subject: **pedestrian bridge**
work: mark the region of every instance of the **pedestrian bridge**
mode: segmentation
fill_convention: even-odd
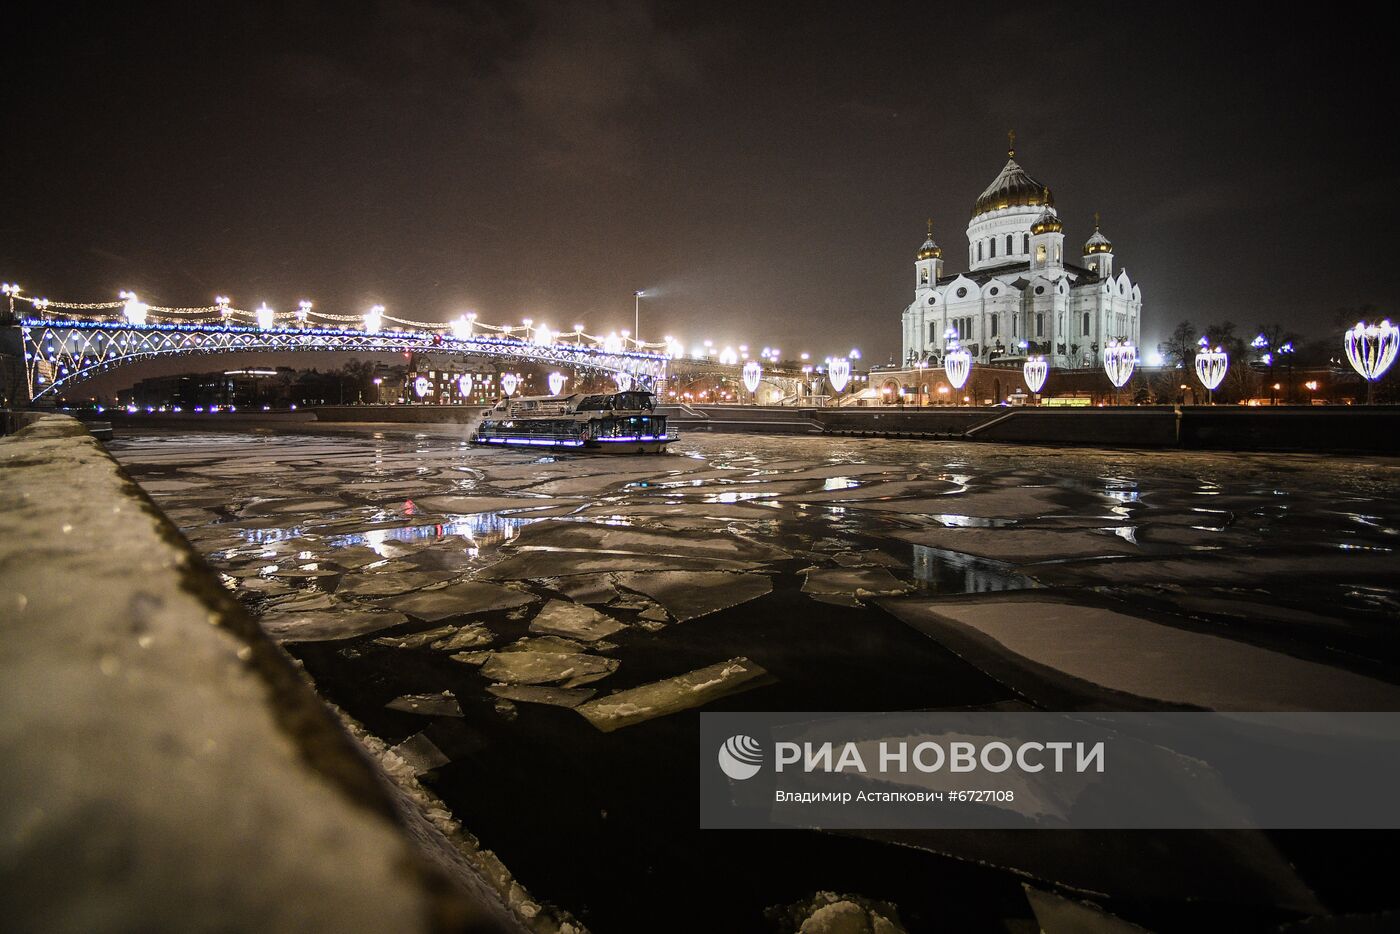
[[[20,320],[27,386],[31,400],[52,399],[84,380],[144,360],[166,357],[239,353],[330,352],[427,352],[465,355],[603,373],[626,374],[640,386],[652,388],[667,375],[668,355],[654,351],[621,349],[582,342],[528,340],[488,333],[462,334],[429,330],[378,330],[298,325],[263,327],[229,323],[178,322],[137,324],[127,320],[55,320],[27,317]]]

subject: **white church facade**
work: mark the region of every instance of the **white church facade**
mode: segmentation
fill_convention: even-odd
[[[1116,266],[1113,245],[1097,226],[1071,264],[1066,254],[1064,229],[1049,188],[1030,177],[1014,159],[1014,147],[1000,173],[977,200],[967,229],[969,270],[965,273],[945,274],[941,248],[933,241],[931,221],[928,237],[916,255],[914,299],[903,311],[903,363],[907,366],[938,366],[952,336],[981,363],[1012,362],[1034,354],[1044,355],[1054,368],[1098,366],[1109,340],[1129,340],[1140,347],[1142,299],[1140,287]]]

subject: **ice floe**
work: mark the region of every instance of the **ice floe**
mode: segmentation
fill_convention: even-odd
[[[404,712],[432,716],[462,717],[463,713],[457,700],[451,693],[446,691],[438,694],[405,695],[394,699],[385,705],[388,709]]]
[[[587,642],[597,641],[624,629],[625,625],[589,607],[558,600],[549,600],[531,622],[529,628],[530,632],[562,636]]]
[[[659,603],[671,617],[680,622],[697,618],[762,597],[772,591],[772,581],[768,575],[717,571],[653,571],[649,572],[625,572],[614,575],[614,579],[621,587],[642,593]],[[657,622],[656,615],[648,617],[644,610],[643,617]]]
[[[598,729],[607,732],[704,704],[721,697],[764,683],[770,676],[762,667],[744,657],[739,657],[670,678],[625,690],[587,702],[575,708]]]

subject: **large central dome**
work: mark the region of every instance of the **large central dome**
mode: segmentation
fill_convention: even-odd
[[[974,217],[987,212],[1015,206],[1053,206],[1054,200],[1048,188],[1029,176],[1013,157],[1009,159],[997,177],[979,197],[972,212]],[[1013,150],[1008,156],[1015,155]]]

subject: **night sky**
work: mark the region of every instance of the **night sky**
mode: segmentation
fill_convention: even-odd
[[[973,201],[1004,164],[1007,129],[1017,130],[1017,161],[1054,191],[1073,262],[1098,210],[1119,262],[1144,289],[1144,343],[1151,347],[1178,321],[1278,322],[1311,336],[1331,331],[1335,309],[1372,303],[1394,314],[1399,287],[1391,245],[1400,189],[1389,133],[1394,86],[1391,41],[1365,14],[1334,5],[1288,12],[1280,34],[1274,13],[1211,5],[843,4],[298,2],[46,5],[6,13],[0,277],[55,300],[108,300],[131,288],[152,304],[201,305],[223,292],[248,309],[264,300],[284,311],[308,297],[323,311],[358,313],[377,302],[399,317],[444,321],[470,307],[488,322],[586,323],[592,332],[632,326],[632,291],[643,287],[642,333],[805,350],[819,357],[860,345],[871,363],[899,354],[900,312],[912,296],[912,263],[930,215],[950,273],[966,269],[965,228]]]

